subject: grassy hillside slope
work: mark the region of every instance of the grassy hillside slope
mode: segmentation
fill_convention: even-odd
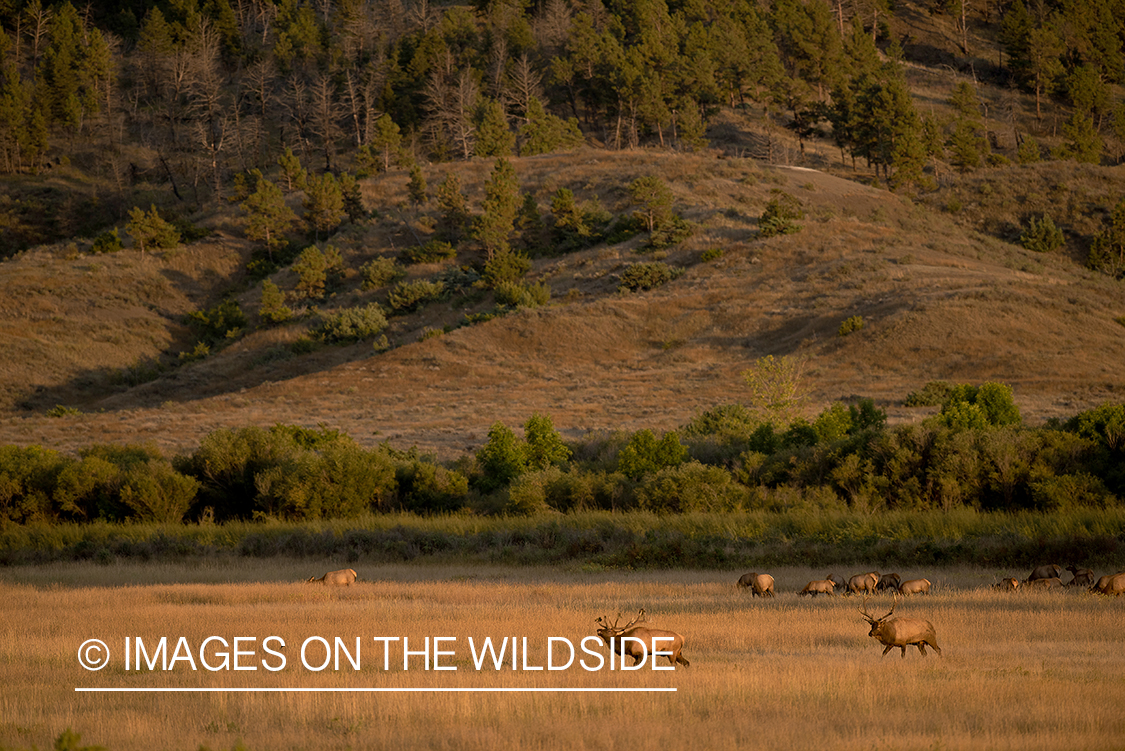
[[[822,172],[764,165],[751,160],[650,151],[583,151],[513,161],[523,185],[545,208],[559,186],[618,215],[632,210],[624,187],[638,175],[659,174],[676,194],[676,210],[697,226],[691,239],[667,251],[640,253],[640,239],[535,261],[530,278],[550,285],[551,304],[426,337],[490,306],[480,295],[459,295],[392,319],[389,351],[376,352],[369,342],[297,355],[289,347],[312,323],[256,329],[260,286],[239,282],[251,248],[241,237],[239,212],[230,208],[195,220],[216,230],[209,238],[173,251],[144,255],[133,249],[91,257],[75,244],[40,248],[3,263],[0,287],[0,442],[76,449],[91,443],[151,440],[170,451],[188,451],[214,428],[283,422],[337,427],[368,445],[384,440],[451,458],[479,446],[493,421],[520,424],[535,411],[547,413],[566,435],[602,430],[678,427],[697,411],[748,398],[740,373],[764,354],[804,357],[809,411],[851,396],[871,396],[896,421],[921,419],[925,412],[900,407],[904,396],[933,379],[977,383],[992,379],[1010,384],[1027,421],[1066,416],[1120,395],[1125,387],[1125,328],[1117,321],[1125,312],[1121,283],[1083,269],[1065,254],[1039,255],[980,232],[961,215]],[[404,173],[391,173],[363,182],[364,198],[379,218],[348,226],[332,239],[351,270],[341,289],[319,305],[323,310],[385,299],[385,291],[362,291],[356,270],[365,260],[399,251],[428,226],[426,214],[407,207]],[[171,369],[152,381],[143,363],[192,347],[182,314],[212,304],[229,288],[252,320],[249,333],[204,360]],[[808,212],[800,233],[758,240],[757,219],[776,189],[797,197]],[[616,281],[628,263],[658,259],[687,269],[677,280],[647,293],[619,293]],[[427,168],[431,185],[447,171],[458,172],[475,207],[492,162],[476,161]],[[989,170],[996,183],[1027,185],[1051,173],[1046,165]],[[1088,183],[1109,194],[1122,191],[1120,169],[1082,167]],[[840,323],[857,314],[865,321],[862,330],[840,338]],[[412,279],[434,274],[434,264],[408,267]],[[57,404],[83,413],[47,416]],[[285,269],[274,276],[280,287],[293,286]],[[703,262],[704,251],[718,248],[722,257]]]

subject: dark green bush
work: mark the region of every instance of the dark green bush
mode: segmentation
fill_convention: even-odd
[[[736,482],[730,473],[721,468],[706,466],[695,461],[688,461],[678,465],[666,467],[652,474],[647,475],[636,491],[637,504],[639,508],[667,513],[682,513],[692,511],[729,511],[742,508],[749,495],[747,488]]]
[[[424,244],[407,248],[401,252],[401,258],[405,264],[416,264],[435,263],[455,258],[457,254],[456,248],[448,242],[437,240],[430,240]]]
[[[640,291],[649,290],[669,282],[681,275],[684,270],[674,268],[663,262],[631,263],[621,274],[618,285],[619,291]]]
[[[388,296],[388,304],[393,311],[400,313],[404,313],[413,311],[428,303],[441,298],[446,291],[442,281],[418,280],[413,282],[400,282],[391,290]]]
[[[380,257],[367,262],[361,266],[360,271],[363,289],[368,290],[376,289],[388,285],[404,276],[406,272],[398,266],[394,258]]]
[[[238,335],[247,326],[247,318],[236,301],[229,298],[210,308],[202,311],[195,311],[187,315],[187,322],[200,341],[208,345],[213,345]]]
[[[91,249],[91,253],[111,253],[121,251],[124,246],[119,234],[118,229],[114,228],[97,236],[92,244]]]
[[[324,341],[331,344],[345,344],[369,339],[378,335],[387,327],[387,320],[379,305],[372,303],[365,306],[346,308],[324,318],[316,331],[319,337]]]
[[[800,202],[793,196],[778,189],[774,189],[770,192],[775,196],[767,204],[765,209],[759,220],[759,237],[766,238],[784,234],[793,234],[802,228],[796,222],[804,217],[804,212]]]
[[[617,454],[617,471],[634,480],[639,480],[646,475],[667,468],[676,466],[686,460],[688,455],[687,448],[680,442],[678,434],[674,431],[666,432],[658,441],[651,430],[645,429],[634,433],[624,448]]]
[[[1044,215],[1038,219],[1033,217],[1019,239],[1020,245],[1026,249],[1038,252],[1051,252],[1065,245],[1065,237],[1062,231],[1058,229],[1049,216]]]
[[[399,505],[407,510],[419,513],[441,513],[455,510],[464,506],[469,489],[468,480],[462,473],[412,457],[396,462],[397,501]]]
[[[947,401],[954,387],[950,383],[943,381],[930,381],[920,390],[912,392],[908,395],[903,404],[908,407],[927,406],[940,406]]]

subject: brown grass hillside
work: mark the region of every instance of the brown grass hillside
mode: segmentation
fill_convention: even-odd
[[[377,352],[367,343],[294,355],[288,346],[312,325],[308,320],[282,328],[256,328],[260,287],[239,283],[250,251],[235,208],[196,218],[216,232],[198,243],[146,256],[132,249],[95,257],[75,243],[31,250],[0,266],[0,443],[37,443],[70,451],[97,442],[153,441],[171,452],[189,451],[214,428],[289,423],[337,427],[367,445],[386,440],[451,458],[479,446],[493,421],[519,426],[534,412],[544,412],[570,437],[592,430],[676,428],[700,410],[748,398],[740,373],[766,354],[804,358],[810,414],[841,398],[871,396],[896,421],[920,420],[925,412],[900,407],[905,395],[934,379],[977,383],[994,379],[1011,385],[1026,420],[1035,423],[1122,397],[1125,379],[1125,286],[1086,270],[1065,252],[1045,257],[1004,241],[980,222],[944,211],[933,196],[917,201],[822,172],[764,165],[753,160],[649,151],[583,151],[513,161],[525,191],[535,195],[544,211],[559,186],[618,215],[632,210],[624,185],[639,175],[658,174],[672,187],[679,213],[697,226],[691,239],[668,251],[639,253],[640,239],[535,261],[530,277],[551,286],[551,304],[426,337],[491,306],[483,295],[456,297],[391,320],[389,351]],[[363,292],[355,271],[363,262],[415,243],[433,219],[407,206],[405,173],[391,173],[364,182],[364,197],[379,217],[332,237],[351,270],[343,287],[319,307],[329,309],[385,299],[386,291]],[[252,322],[247,334],[215,354],[142,384],[138,365],[192,348],[182,315],[212,304],[231,288]],[[1073,181],[1108,199],[1125,185],[1120,168],[1034,166],[994,169],[955,188],[970,192],[980,180],[1047,192],[1052,181]],[[800,199],[807,213],[800,233],[757,240],[757,217],[778,188]],[[679,279],[647,293],[621,294],[615,282],[628,263],[658,259],[687,270]],[[492,163],[482,160],[426,168],[431,187],[449,170],[458,173],[475,208]],[[858,314],[863,330],[840,338],[840,323]],[[412,279],[434,274],[439,266],[409,266]],[[55,404],[75,408],[81,415],[46,416]],[[722,249],[719,260],[701,261],[704,250]],[[1003,221],[983,200],[979,214]],[[284,270],[273,277],[281,287],[293,284]]]

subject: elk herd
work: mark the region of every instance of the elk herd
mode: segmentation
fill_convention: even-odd
[[[931,593],[931,582],[924,578],[902,580],[899,574],[871,572],[853,575],[848,579],[830,573],[823,579],[810,581],[796,594],[814,597],[821,594],[834,595],[838,589],[844,594],[864,595],[861,616],[871,627],[868,635],[884,645],[883,656],[897,646],[905,659],[907,646],[915,645],[924,658],[928,645],[940,656],[943,650],[938,646],[935,627],[929,620],[893,615],[901,597]],[[672,666],[690,666],[689,660],[683,656],[684,636],[674,631],[651,628],[645,625],[645,610],[641,609],[636,617],[620,626],[620,613],[611,625],[607,617],[597,617],[597,635],[613,653],[633,658],[634,666],[650,656],[655,660],[658,655],[666,657]],[[1096,578],[1092,570],[1071,565],[1064,569],[1072,574],[1066,585],[1062,581],[1063,568],[1056,564],[1037,566],[1025,580],[1007,576],[992,587],[1007,592],[1030,589],[1085,588],[1092,593],[1117,596],[1125,593],[1125,571]],[[769,574],[753,572],[742,575],[737,582],[738,588],[749,588],[754,597],[775,597],[775,578]],[[358,579],[354,569],[343,569],[305,580],[329,586],[349,586]],[[870,596],[888,591],[893,594],[893,603],[889,612],[878,619],[867,610]]]

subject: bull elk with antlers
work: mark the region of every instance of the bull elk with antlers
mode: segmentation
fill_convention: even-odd
[[[884,656],[894,647],[901,648],[903,659],[906,655],[906,647],[912,644],[917,646],[922,656],[926,656],[926,645],[930,646],[941,656],[942,652],[936,641],[936,633],[932,624],[926,620],[907,617],[891,618],[899,599],[896,593],[891,610],[884,616],[877,619],[867,612],[867,597],[864,601],[864,607],[860,612],[871,626],[869,635],[885,645],[882,655]]]
[[[618,626],[621,617],[620,612],[611,626],[607,617],[600,617],[595,620],[601,626],[596,633],[606,644],[612,650],[624,657],[629,656],[633,658],[633,665],[637,665],[645,659],[646,650],[655,662],[657,652],[667,657],[672,665],[681,664],[686,667],[691,664],[681,653],[684,643],[684,637],[676,632],[649,628],[637,624],[645,621],[645,612],[642,608],[636,617],[623,626]]]

